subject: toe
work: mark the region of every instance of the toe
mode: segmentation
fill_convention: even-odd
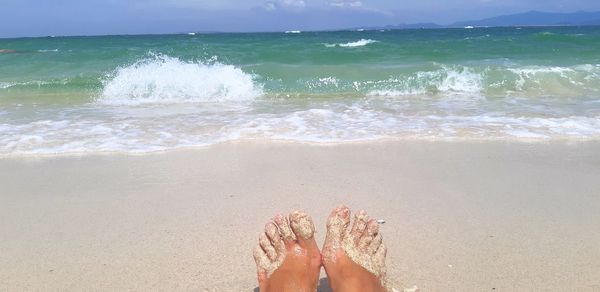
[[[387,247],[384,245],[386,244],[381,244],[377,251],[375,253],[373,257],[373,259],[377,266],[383,268],[385,267],[385,260],[387,253]]]
[[[277,257],[277,253],[274,247],[269,239],[265,233],[262,233],[259,237],[259,244],[262,249],[271,261],[274,261]]]
[[[293,244],[296,240],[297,239],[289,224],[288,218],[280,214],[278,214],[273,218],[273,222],[276,224],[285,244],[288,245]]]
[[[379,230],[379,225],[375,219],[370,219],[367,224],[366,229],[362,236],[359,240],[359,248],[362,250],[367,250],[367,249],[372,242],[375,236],[378,234]]]
[[[289,220],[292,230],[296,236],[298,242],[301,246],[306,247],[314,242],[313,235],[314,237],[315,228],[311,217],[302,211],[293,211],[289,216]]]
[[[327,231],[325,243],[326,245],[335,246],[340,246],[344,236],[346,234],[350,221],[350,211],[348,207],[342,205],[332,210],[327,222]]]
[[[367,252],[372,255],[376,253],[382,244],[382,237],[380,233],[377,233],[373,238],[373,239],[371,242],[367,247]]]
[[[269,268],[271,262],[265,252],[260,245],[254,249],[253,254],[257,268],[257,271],[259,275],[262,273],[266,273]]]
[[[283,254],[285,251],[285,245],[283,241],[282,236],[279,231],[277,227],[273,222],[270,222],[266,224],[265,228],[266,234],[269,239],[271,244],[272,244],[278,254]]]
[[[361,210],[355,215],[353,225],[350,231],[350,236],[354,239],[356,244],[358,244],[360,239],[362,236],[366,229],[367,224],[370,219],[368,214],[363,210]]]

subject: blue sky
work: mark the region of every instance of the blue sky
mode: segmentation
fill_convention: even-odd
[[[63,35],[158,33],[165,33],[195,31],[258,31],[311,30],[421,22],[450,23],[455,21],[477,19],[504,14],[536,10],[552,12],[600,11],[600,0],[415,0],[233,0],[26,0],[2,0],[0,7],[0,37]]]

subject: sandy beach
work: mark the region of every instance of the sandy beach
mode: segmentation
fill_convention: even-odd
[[[325,237],[325,217],[334,206],[344,202],[353,210],[366,209],[373,217],[386,220],[381,229],[388,247],[388,273],[396,289],[417,286],[423,291],[600,291],[600,142],[511,143],[499,142],[442,142],[402,141],[319,146],[291,143],[241,142],[218,145],[207,148],[141,155],[104,155],[0,158],[0,291],[77,291],[136,290],[253,291],[257,285],[251,251],[265,222],[274,214],[301,208],[312,214],[317,225],[319,245]]]

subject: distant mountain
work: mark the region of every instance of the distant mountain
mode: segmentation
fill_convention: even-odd
[[[414,23],[410,24],[402,24],[382,26],[364,26],[345,29],[348,30],[359,30],[357,31],[366,30],[381,30],[386,29],[384,30],[405,29],[420,29],[429,28],[427,29],[436,28],[444,28],[448,26],[432,23]]]
[[[478,20],[456,22],[448,26],[451,27],[480,26],[540,26],[563,25],[600,25],[600,12],[586,12],[580,11],[572,13],[553,13],[533,11],[523,13],[500,16]]]
[[[600,12],[587,12],[581,11],[570,13],[556,13],[533,11],[527,12],[500,16],[478,20],[465,21],[461,21],[446,25],[442,25],[434,23],[424,23],[402,24],[371,27],[359,27],[348,30],[357,30],[404,29],[450,28],[463,27],[492,27],[515,26],[583,26],[600,25]]]

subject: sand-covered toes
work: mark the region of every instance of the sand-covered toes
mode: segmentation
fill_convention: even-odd
[[[277,214],[265,227],[265,232],[259,236],[259,245],[255,250],[254,255],[257,266],[260,291],[267,291],[314,292],[317,288],[321,263],[320,251],[317,246],[314,237],[315,230],[312,218],[302,211],[294,211],[287,217]]]
[[[333,291],[375,291],[379,292],[386,291],[386,273],[385,260],[387,249],[383,244],[377,221],[370,218],[366,212],[361,210],[354,217],[351,228],[349,228],[350,222],[350,210],[343,205],[334,209],[331,213],[327,223],[327,233],[322,252],[322,260]]]

